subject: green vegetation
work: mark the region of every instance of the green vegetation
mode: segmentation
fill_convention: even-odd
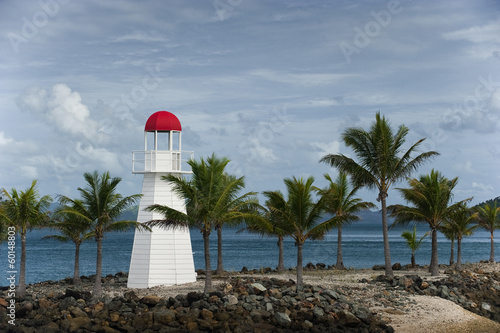
[[[63,206],[56,211],[53,216],[53,221],[46,227],[58,230],[60,234],[49,235],[42,238],[45,239],[52,239],[64,242],[72,241],[75,245],[75,258],[74,265],[73,284],[80,284],[79,263],[79,259],[80,247],[83,242],[94,236],[91,230],[92,225],[88,219],[80,215],[69,213],[72,211],[76,210],[84,204],[77,200],[74,201],[78,204],[71,206]]]
[[[283,241],[285,237],[290,235],[292,231],[290,227],[279,213],[280,211],[284,211],[286,203],[280,191],[267,191],[262,193],[267,199],[264,207],[259,207],[255,217],[245,219],[246,227],[238,232],[245,231],[258,234],[262,236],[274,236],[278,238],[277,247],[278,245],[278,263],[277,270],[280,274],[285,271],[284,258]]]
[[[385,270],[386,276],[393,276],[389,247],[387,215],[391,215],[396,220],[392,226],[425,223],[431,230],[418,240],[415,229],[401,233],[412,251],[411,264],[415,267],[415,253],[424,238],[431,232],[432,246],[430,269],[432,275],[438,275],[437,231],[441,232],[451,241],[452,251],[450,265],[454,264],[453,250],[455,239],[458,245],[456,269],[461,269],[461,244],[463,237],[469,236],[479,227],[490,231],[491,247],[490,261],[494,262],[494,230],[500,229],[500,196],[470,209],[466,204],[471,198],[452,203],[453,193],[459,178],[449,179],[436,170],[416,178],[408,178],[418,167],[438,153],[434,151],[416,153],[425,139],[420,139],[407,150],[403,149],[409,130],[402,124],[394,131],[386,118],[377,113],[369,129],[349,128],[342,134],[343,143],[354,152],[355,160],[339,153],[326,155],[320,161],[336,168],[339,173],[335,180],[328,174],[323,175],[329,184],[321,189],[313,186],[314,178],[283,178],[287,193],[276,191],[264,191],[265,203],[259,206],[255,191],[241,194],[245,186],[244,177],[237,177],[226,172],[226,167],[230,160],[212,155],[205,159],[188,161],[193,173],[190,179],[170,175],[163,178],[186,203],[186,214],[161,204],[150,205],[147,209],[162,214],[162,219],[140,223],[136,221],[140,194],[124,197],[116,191],[121,178],[109,176],[109,171],[99,175],[97,171],[84,174],[86,188],[78,188],[80,199],[59,196],[60,207],[51,215],[48,211],[51,200],[50,196],[39,196],[36,186],[37,181],[33,180],[31,187],[22,192],[2,190],[0,201],[0,243],[4,238],[8,227],[14,227],[21,240],[21,252],[18,297],[25,295],[26,232],[32,228],[49,227],[59,232],[45,237],[62,241],[71,241],[75,244],[74,283],[79,283],[79,247],[86,239],[95,238],[97,246],[96,278],[93,290],[93,297],[102,296],[102,240],[107,232],[135,229],[148,230],[152,227],[171,228],[194,228],[200,230],[204,240],[205,278],[205,292],[212,290],[212,274],[209,247],[210,235],[216,229],[218,238],[217,274],[223,273],[222,230],[223,226],[244,223],[246,231],[277,238],[279,251],[277,270],[285,271],[283,259],[283,240],[287,237],[293,238],[297,247],[297,283],[300,288],[303,281],[302,251],[307,239],[321,240],[332,228],[338,228],[336,268],[343,269],[342,227],[359,219],[356,213],[376,206],[357,197],[357,192],[363,187],[377,191],[381,209]],[[388,192],[398,181],[408,180],[408,188],[396,188],[408,205],[387,205]]]
[[[411,249],[412,253],[411,258],[411,266],[412,268],[416,266],[415,257],[415,253],[416,251],[420,246],[423,240],[428,234],[428,233],[424,234],[419,240],[417,237],[416,231],[416,227],[415,225],[412,232],[408,231],[404,231],[401,235],[406,241],[407,246]]]
[[[471,209],[467,207],[466,202],[462,201],[458,207],[451,215],[445,223],[454,235],[457,240],[457,262],[455,266],[456,270],[461,270],[461,253],[462,255],[461,246],[463,237],[471,236],[474,232],[478,225],[472,225],[472,223],[476,221],[478,213],[473,213]]]
[[[173,189],[180,197],[185,199],[186,205],[186,213],[180,212],[165,205],[155,204],[147,207],[147,211],[154,211],[162,214],[165,219],[150,221],[145,224],[151,227],[176,228],[188,227],[199,229],[203,236],[204,244],[205,266],[206,277],[205,282],[205,291],[207,292],[212,289],[211,274],[212,276],[209,247],[209,237],[214,228],[221,226],[223,222],[243,221],[245,217],[252,218],[255,214],[258,204],[253,192],[246,193],[242,195],[238,194],[244,187],[244,177],[237,178],[225,174],[225,168],[230,160],[226,158],[219,158],[214,154],[205,161],[202,157],[199,161],[192,160],[188,161],[193,173],[190,181],[170,174],[163,179],[171,184]]]
[[[421,139],[414,144],[405,152],[403,148],[409,129],[401,124],[395,134],[388,121],[377,112],[375,121],[371,126],[369,131],[359,128],[349,128],[341,135],[345,145],[353,150],[358,162],[342,154],[332,154],[324,156],[321,161],[329,164],[350,175],[355,186],[366,186],[370,189],[378,190],[378,199],[381,203],[382,224],[384,245],[385,276],[393,276],[390,254],[388,231],[386,199],[388,195],[388,191],[394,183],[405,179],[423,163],[433,156],[438,155],[435,151],[424,152],[412,158],[425,138]]]
[[[19,192],[13,188],[10,193],[4,189],[3,194],[7,199],[2,205],[0,212],[0,218],[4,224],[15,228],[16,232],[21,237],[21,253],[19,277],[19,282],[16,293],[17,297],[24,297],[26,293],[26,284],[25,280],[26,270],[26,234],[30,229],[41,227],[49,221],[49,216],[48,208],[53,198],[47,195],[40,197],[37,187],[37,181],[34,179],[30,187],[24,191]]]
[[[487,201],[485,204],[475,207],[479,214],[478,217],[480,226],[490,232],[490,236],[491,248],[489,261],[494,263],[494,232],[496,229],[500,229],[500,208],[497,204],[498,197],[494,200]]]
[[[87,188],[77,188],[81,196],[80,200],[61,196],[59,200],[61,204],[68,207],[61,212],[63,213],[75,216],[76,219],[85,221],[89,224],[92,235],[95,239],[97,244],[96,275],[92,296],[96,298],[102,296],[101,276],[102,278],[102,241],[105,233],[112,231],[125,231],[133,227],[144,229],[144,225],[136,221],[126,220],[122,220],[116,221],[116,218],[137,201],[141,195],[137,194],[125,197],[116,192],[118,184],[122,181],[120,177],[111,177],[107,171],[101,175],[95,170],[93,173],[84,173],[84,178],[87,184]]]
[[[335,181],[327,174],[324,175],[325,179],[329,182],[329,186],[323,189],[317,189],[318,194],[325,198],[325,211],[334,215],[335,217],[335,226],[338,230],[337,245],[337,254],[336,269],[344,269],[344,266],[342,252],[342,226],[349,224],[360,219],[355,213],[372,208],[376,207],[373,203],[362,201],[362,199],[356,197],[356,194],[360,187],[361,186],[351,186],[349,183],[347,173],[340,172]]]
[[[297,264],[296,268],[297,276],[297,286],[301,287],[303,283],[303,274],[302,253],[304,244],[307,239],[322,239],[326,233],[335,226],[335,218],[331,218],[323,222],[317,223],[322,218],[322,214],[325,210],[326,198],[322,197],[316,202],[313,197],[314,190],[313,186],[314,178],[310,177],[305,180],[302,178],[298,179],[294,177],[284,179],[287,191],[287,196],[286,200],[279,191],[268,192],[269,201],[278,205],[269,208],[284,223],[286,230],[290,230],[290,235],[295,241],[297,248]]]
[[[432,170],[430,174],[426,175],[422,175],[419,179],[408,179],[409,188],[397,188],[402,196],[412,206],[400,205],[393,205],[388,207],[389,212],[395,219],[395,224],[404,225],[410,223],[427,223],[431,230],[432,247],[430,268],[431,276],[439,276],[438,263],[437,232],[443,223],[447,220],[459,209],[461,204],[469,199],[464,200],[455,204],[451,204],[452,192],[458,181],[458,177],[448,181],[440,172]]]

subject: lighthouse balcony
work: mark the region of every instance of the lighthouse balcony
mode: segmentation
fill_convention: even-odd
[[[190,151],[178,151],[146,150],[139,151],[133,151],[132,164],[132,173],[137,174],[155,172],[189,173],[191,172],[187,161],[194,158],[194,152]]]

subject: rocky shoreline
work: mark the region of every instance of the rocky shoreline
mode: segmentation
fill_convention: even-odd
[[[8,324],[6,291],[0,294],[0,331],[5,332],[229,332],[290,332],[294,331],[315,332],[394,332],[389,314],[407,314],[415,303],[412,295],[437,296],[453,302],[470,311],[500,323],[500,272],[498,264],[481,265],[471,265],[461,272],[447,271],[440,278],[430,278],[423,268],[413,271],[398,271],[394,278],[387,278],[374,270],[350,270],[340,271],[318,265],[308,265],[303,290],[298,290],[293,280],[293,274],[277,274],[267,269],[231,273],[214,279],[214,291],[204,294],[201,280],[189,286],[158,287],[147,289],[126,289],[127,274],[119,273],[102,278],[104,295],[99,301],[91,300],[92,277],[82,277],[82,284],[73,286],[70,278],[60,281],[47,281],[28,286],[26,298],[16,300],[16,314],[15,325]]]

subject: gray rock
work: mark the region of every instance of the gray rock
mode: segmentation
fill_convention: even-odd
[[[267,310],[265,311],[273,312],[274,308],[273,310],[273,305],[270,303],[266,303],[265,309]]]
[[[486,311],[489,312],[493,312],[491,311],[491,307],[488,303],[484,302],[481,304],[481,308]]]
[[[339,299],[339,295],[334,291],[329,289],[325,289],[324,291],[323,289],[322,295],[325,295],[334,300],[335,300]]]
[[[40,333],[55,333],[60,332],[60,329],[58,325],[54,322],[51,322],[43,326],[37,328],[37,332]]]
[[[436,286],[432,284],[428,289],[426,289],[429,295],[433,296],[438,295],[438,290]]]
[[[267,290],[267,288],[265,288],[262,284],[258,283],[254,283],[250,285],[255,291],[259,292],[263,292]]]
[[[304,320],[301,325],[302,329],[306,331],[311,329],[314,325],[310,321],[306,320]]]
[[[238,298],[236,296],[232,295],[228,295],[224,297],[228,300],[227,301],[228,305],[234,305],[238,304]]]
[[[157,311],[153,313],[154,324],[155,323],[161,324],[163,325],[167,325],[175,320],[175,312],[165,309],[163,310]]]
[[[318,318],[319,318],[323,317],[324,313],[324,310],[322,308],[318,307],[314,307],[312,310],[313,314]]]
[[[73,307],[75,308],[71,308],[70,313],[75,317],[87,317],[87,314],[79,308],[77,307]]]
[[[439,293],[440,297],[445,298],[445,299],[449,298],[450,294],[449,293],[449,288],[445,285],[441,285],[438,290],[439,290]]]
[[[360,324],[360,320],[355,315],[348,311],[344,311],[345,319],[344,318],[346,326],[353,327],[357,326]]]
[[[285,313],[281,312],[276,312],[275,315],[275,317],[279,325],[286,327],[290,326],[291,324],[291,320],[289,316]]]
[[[77,302],[76,302],[75,298],[71,297],[67,297],[60,301],[58,306],[59,310],[66,310],[71,306],[77,306]]]

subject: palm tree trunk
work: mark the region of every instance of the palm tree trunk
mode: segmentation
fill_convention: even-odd
[[[416,265],[415,256],[415,252],[416,251],[412,250],[411,262],[411,266],[413,269]]]
[[[16,296],[20,298],[23,298],[26,294],[26,290],[25,275],[26,271],[25,267],[26,263],[26,233],[22,231],[21,236],[21,256],[20,265],[19,284],[18,284]]]
[[[454,239],[452,239],[451,242],[450,256],[450,260],[449,264],[450,266],[454,264]]]
[[[284,260],[283,241],[283,236],[278,236],[278,243],[277,243],[279,251],[279,260],[277,268],[278,273],[282,273],[285,271]]]
[[[211,273],[210,252],[210,242],[209,238],[210,234],[209,232],[203,232],[204,247],[205,265],[205,277],[206,275],[205,283],[204,292],[207,293],[212,289],[212,283],[211,279],[212,271]]]
[[[73,284],[75,285],[80,283],[79,266],[79,261],[80,243],[78,242],[76,243],[75,244],[75,256],[74,269]]]
[[[336,268],[339,269],[344,269],[343,259],[342,252],[342,228],[340,224],[338,227],[338,231],[337,250],[337,257]]]
[[[296,269],[297,273],[297,290],[301,290],[303,283],[303,267],[302,263],[303,247],[303,243],[298,243],[297,246],[297,265]]]
[[[458,237],[457,240],[457,261],[455,269],[459,271],[462,269],[461,264],[461,245],[462,237]]]
[[[221,276],[224,272],[223,265],[222,246],[222,226],[218,226],[217,228],[216,226],[217,232],[217,267],[216,274]]]
[[[491,242],[491,248],[489,261],[493,263],[495,261],[494,256],[494,249],[495,251],[494,242],[494,232],[492,229],[491,234],[491,238],[490,236]]]
[[[431,276],[439,276],[438,257],[437,236],[437,229],[433,228],[431,232],[432,236],[431,255],[431,261],[430,268]]]
[[[94,298],[98,298],[102,296],[102,287],[101,283],[102,273],[102,237],[98,237],[96,238],[97,246],[97,252],[96,271],[95,282],[94,284],[92,296]]]
[[[387,194],[384,192],[380,192],[381,203],[382,209],[382,223],[384,248],[385,270],[385,275],[391,277],[394,275],[393,272],[391,262],[388,231],[387,213],[386,200]]]

